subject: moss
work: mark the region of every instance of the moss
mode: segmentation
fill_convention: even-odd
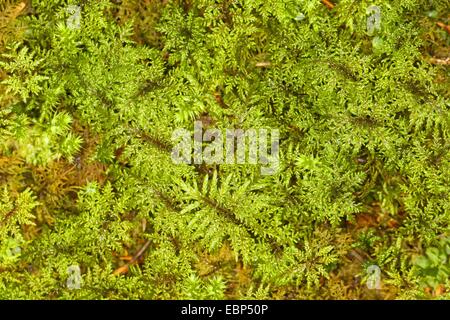
[[[449,40],[446,1],[377,1],[381,22],[374,21],[372,3],[348,1],[202,1],[64,1],[42,0],[32,2],[7,1],[1,22],[0,153],[0,242],[0,297],[38,299],[222,299],[233,298],[286,299],[376,299],[444,297],[449,284],[447,273],[422,273],[419,266],[448,235],[450,207],[449,98],[448,66],[445,62]],[[183,127],[192,136],[195,120],[206,129],[279,129],[279,166],[274,174],[262,175],[261,164],[173,163],[174,131]],[[381,269],[380,288],[367,286],[373,265]],[[80,24],[67,9],[69,5],[79,5]]]

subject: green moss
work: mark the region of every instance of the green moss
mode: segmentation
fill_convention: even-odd
[[[108,299],[339,298],[373,298],[375,293],[366,287],[367,267],[374,264],[381,268],[381,292],[376,298],[421,298],[423,278],[411,260],[449,232],[450,156],[448,144],[450,132],[448,67],[430,63],[431,48],[448,46],[450,37],[434,23],[445,20],[446,1],[359,2],[339,0],[331,11],[319,1],[299,0],[277,1],[165,1],[145,6],[136,1],[80,1],[80,25],[66,24],[71,15],[66,8],[75,1],[37,0],[18,18],[26,27],[23,40],[8,40],[1,51],[0,180],[5,187],[0,199],[0,233],[0,297],[42,299]],[[210,128],[271,128],[280,130],[280,168],[274,175],[261,175],[260,165],[176,164],[171,160],[172,134],[178,127],[192,131],[194,120]],[[381,22],[368,31],[371,4],[379,7]],[[78,269],[82,278],[79,289],[70,286]],[[446,285],[442,272],[433,281]]]

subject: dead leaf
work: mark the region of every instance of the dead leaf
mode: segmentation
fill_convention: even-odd
[[[445,24],[441,22],[437,22],[437,25],[441,28],[445,30],[446,32],[450,34],[450,26]]]
[[[127,265],[123,265],[125,266],[122,266],[116,269],[113,273],[113,275],[120,275],[128,273],[129,269],[129,266]]]
[[[437,297],[441,295],[445,292],[445,288],[443,284],[439,284],[434,291],[434,296]]]

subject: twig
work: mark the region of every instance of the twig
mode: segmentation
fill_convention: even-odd
[[[133,257],[130,262],[130,264],[133,263],[135,263],[146,250],[149,246],[151,242],[151,240],[147,240],[146,242],[141,248]]]
[[[335,4],[328,0],[322,0],[321,2],[330,10],[334,8],[335,6]]]
[[[130,265],[131,265],[137,262],[137,261],[147,249],[149,246],[151,242],[151,240],[147,240],[147,241],[136,254],[132,257],[130,261],[123,266],[120,267],[116,269],[113,273],[115,275],[126,274],[129,270]]]
[[[258,67],[267,67],[271,66],[271,62],[267,61],[262,61],[264,62],[259,62],[255,64],[257,68]]]

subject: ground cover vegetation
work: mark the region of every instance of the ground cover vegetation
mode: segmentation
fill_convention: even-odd
[[[445,0],[366,1],[362,0],[121,0],[0,0],[0,299],[448,299],[450,295],[450,104],[449,96],[450,32],[449,3]],[[200,120],[204,128],[271,128],[279,130],[279,164],[274,175],[261,175],[261,164],[178,164],[171,159],[172,133],[180,127],[192,131],[194,122]],[[374,265],[379,272],[372,286]]]

